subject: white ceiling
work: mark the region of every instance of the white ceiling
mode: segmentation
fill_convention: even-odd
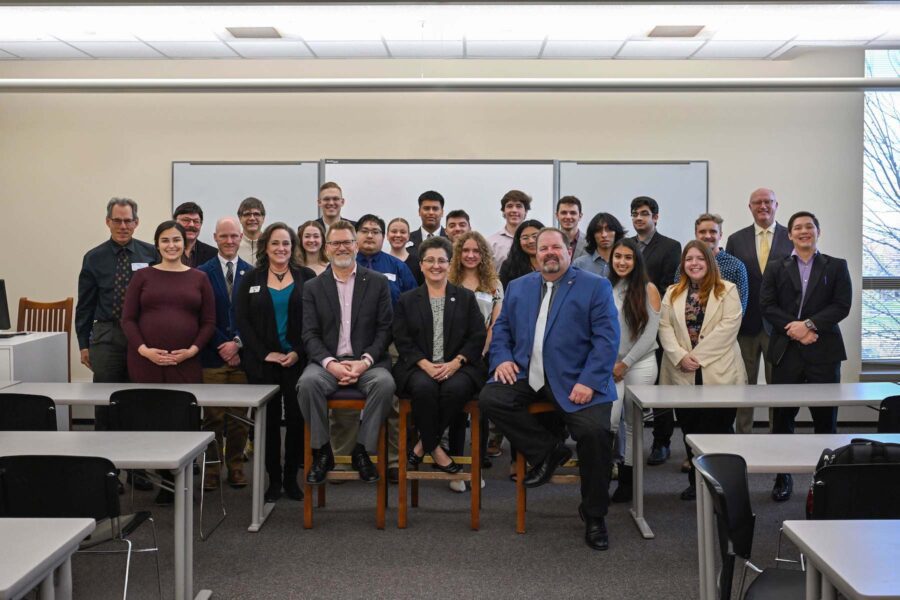
[[[852,46],[873,48],[900,47],[900,3],[878,4],[702,5],[427,5],[111,6],[0,7],[0,60],[109,59],[435,58],[607,59],[775,59],[796,47]],[[695,39],[647,38],[656,25],[701,25],[705,27]],[[233,38],[226,27],[275,27],[283,39],[250,40]]]

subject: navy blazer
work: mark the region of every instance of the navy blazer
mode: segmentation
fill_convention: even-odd
[[[226,281],[218,255],[197,267],[200,271],[205,273],[210,280],[214,295],[216,310],[216,325],[214,334],[209,343],[201,351],[201,363],[204,368],[218,368],[225,365],[218,352],[218,346],[239,336],[234,307],[234,299],[242,277],[253,266],[237,256],[234,267],[234,278],[231,297],[228,296]]]
[[[411,248],[412,249],[416,249],[416,251],[423,241],[421,229],[421,227],[415,230],[410,233],[410,242],[412,242],[412,246],[408,247],[408,251],[412,252]],[[443,237],[447,237],[445,229],[441,226],[438,231],[436,235]]]
[[[571,266],[557,282],[558,288],[552,304],[545,331],[543,350],[545,376],[560,407],[567,412],[575,412],[593,405],[613,402],[617,397],[612,371],[618,353],[620,334],[618,315],[609,280]],[[510,282],[498,319],[494,326],[490,352],[490,372],[494,373],[501,362],[512,361],[519,367],[518,380],[527,380],[535,326],[541,301],[542,275],[536,272],[521,277]],[[568,400],[575,383],[583,384],[595,392],[589,403],[579,405]]]
[[[765,327],[759,305],[760,291],[763,275],[760,270],[756,244],[756,234],[754,224],[730,234],[727,241],[725,250],[742,261],[746,266],[748,277],[748,302],[738,335],[755,335]],[[791,255],[794,246],[788,237],[786,228],[776,222],[774,233],[767,264],[780,260]]]

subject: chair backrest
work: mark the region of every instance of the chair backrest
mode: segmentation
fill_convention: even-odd
[[[735,555],[749,560],[751,554],[755,523],[755,518],[750,501],[746,462],[742,456],[731,454],[707,454],[694,458],[696,471],[703,479],[712,496],[714,513],[716,518],[720,552],[722,560],[722,572],[720,578],[720,599],[727,599],[731,597]]]
[[[900,519],[900,463],[873,463],[869,464],[838,464],[825,467],[816,472],[812,486],[812,500],[808,517],[812,519]]]
[[[109,419],[109,429],[119,431],[199,431],[201,424],[200,408],[194,395],[186,391],[162,389],[147,389],[120,390],[110,396]]]
[[[900,394],[883,399],[879,409],[879,417],[876,430],[880,433],[900,433]]]
[[[39,455],[0,456],[0,517],[37,518],[92,518],[96,520],[119,517],[120,512],[116,472],[114,466],[108,459],[96,457]]]
[[[0,431],[57,431],[56,409],[54,401],[50,398],[45,396],[24,394],[0,394]]]
[[[17,331],[42,332],[65,332],[67,336],[67,355],[69,359],[68,375],[71,382],[71,341],[73,310],[74,302],[72,297],[68,297],[64,300],[52,302],[40,302],[29,300],[26,296],[19,299],[17,326]]]

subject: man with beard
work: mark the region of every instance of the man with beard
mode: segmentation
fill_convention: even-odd
[[[181,262],[189,267],[196,268],[217,256],[218,252],[216,248],[197,239],[203,222],[203,212],[200,206],[192,202],[186,202],[178,206],[173,213],[173,219],[185,229],[185,247]]]

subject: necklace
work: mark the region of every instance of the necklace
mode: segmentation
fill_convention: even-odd
[[[289,269],[281,273],[276,272],[270,268],[270,273],[272,273],[276,278],[279,282],[282,282],[289,271]]]

